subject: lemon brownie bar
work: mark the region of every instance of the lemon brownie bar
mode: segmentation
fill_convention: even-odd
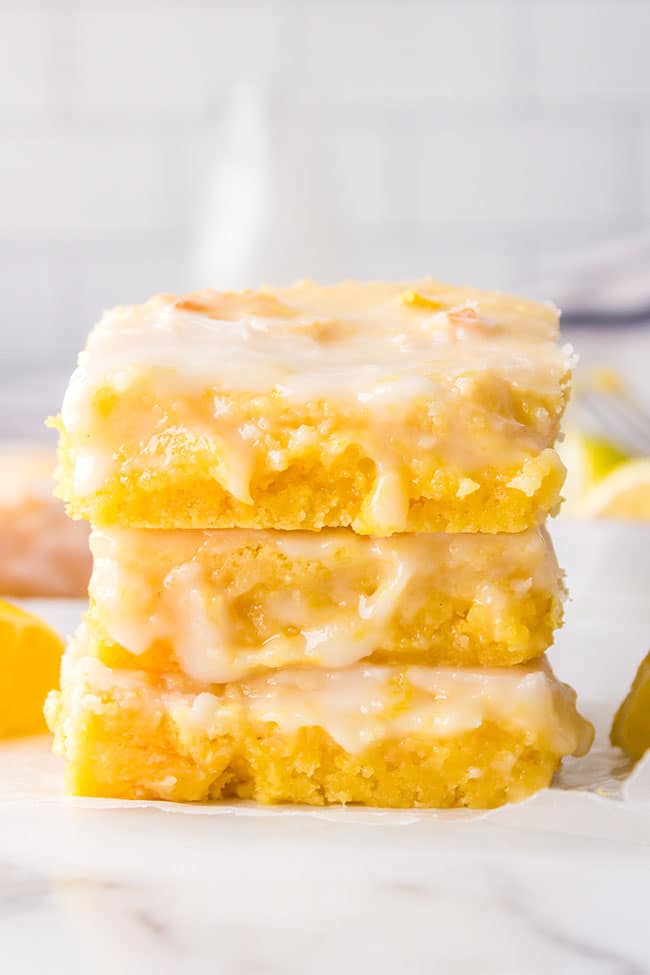
[[[73,515],[104,525],[165,528],[270,527],[287,530],[350,526],[359,534],[384,535],[407,531],[520,532],[556,509],[565,471],[553,447],[568,392],[571,356],[557,345],[558,314],[552,307],[492,292],[450,287],[429,279],[411,285],[346,283],[326,288],[307,281],[285,289],[232,293],[207,291],[181,298],[160,295],[141,305],[108,311],[91,334],[69,386],[59,420],[59,491]]]
[[[83,626],[64,656],[61,691],[51,693],[45,712],[55,736],[55,750],[66,758],[66,787],[74,794],[183,801],[224,798],[253,798],[263,802],[340,803],[355,802],[383,806],[490,807],[521,799],[548,784],[563,755],[586,752],[592,740],[592,727],[576,713],[574,692],[555,679],[545,662],[495,670],[362,665],[336,670],[280,670],[252,680],[222,685],[199,684],[180,675],[108,668],[87,651],[95,636]]]
[[[375,662],[508,666],[539,656],[546,650],[561,619],[563,584],[550,538],[543,528],[532,528],[521,534],[400,534],[385,538],[360,536],[347,529],[325,529],[319,533],[225,529],[213,531],[95,528],[91,537],[94,567],[90,585],[91,617],[105,638],[95,644],[100,659],[111,666],[162,671],[180,670],[193,679],[218,683],[235,681],[272,669],[295,666],[340,668],[370,657]]]
[[[86,595],[91,566],[87,526],[69,519],[60,500],[53,497],[54,451],[35,443],[0,445],[0,593],[16,597],[81,597]]]

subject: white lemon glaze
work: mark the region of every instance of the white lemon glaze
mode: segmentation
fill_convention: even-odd
[[[227,318],[220,316],[224,295],[207,291],[203,302],[188,306],[188,301],[165,296],[154,298],[142,305],[119,307],[106,312],[91,334],[64,406],[64,423],[73,430],[85,381],[95,385],[111,375],[116,386],[128,382],[129,369],[154,368],[170,370],[179,387],[210,384],[222,389],[255,392],[277,390],[286,398],[301,400],[351,398],[380,409],[383,402],[389,410],[420,395],[430,399],[441,391],[436,384],[461,375],[495,370],[540,391],[553,391],[567,368],[567,351],[556,345],[558,314],[552,307],[499,294],[451,287],[425,280],[416,286],[439,297],[441,310],[413,308],[402,301],[405,285],[361,285],[349,282],[327,289],[308,282],[279,292],[284,303],[271,305],[266,315],[248,310],[247,292],[236,296]]]

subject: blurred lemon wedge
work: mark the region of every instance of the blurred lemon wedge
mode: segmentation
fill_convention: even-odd
[[[59,668],[63,645],[57,634],[38,618],[0,599],[0,737],[6,737],[45,732],[46,728],[43,712],[43,705],[47,693],[58,685]]]
[[[644,521],[650,521],[650,458],[642,458],[628,461],[616,467],[590,489],[576,507],[576,512],[585,517],[605,517]]]
[[[629,693],[617,711],[610,734],[611,744],[619,747],[635,760],[639,760],[650,747],[650,653],[648,653],[639,668]]]
[[[567,477],[563,492],[565,497],[567,510],[576,512],[580,507],[585,497],[594,486],[613,470],[629,460],[629,455],[617,446],[604,438],[587,435],[575,430],[569,430],[559,448],[562,459],[567,469]]]

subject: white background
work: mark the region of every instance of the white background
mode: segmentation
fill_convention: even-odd
[[[191,277],[187,266],[210,179],[215,135],[237,80],[275,76],[310,96],[314,120],[323,138],[353,256],[342,270],[365,277],[397,277],[425,273],[461,282],[532,290],[557,255],[647,226],[650,215],[650,3],[639,0],[305,0],[301,2],[195,2],[140,0],[0,0],[0,299],[2,306],[2,373],[68,366],[103,306],[140,300],[153,291],[183,289]]]

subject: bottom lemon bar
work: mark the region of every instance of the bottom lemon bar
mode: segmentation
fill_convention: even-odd
[[[574,692],[556,679],[545,662],[499,670],[409,666],[356,665],[340,670],[282,670],[246,681],[221,685],[201,685],[179,675],[109,668],[87,652],[93,638],[83,626],[66,652],[62,669],[62,690],[51,695],[45,708],[48,722],[55,735],[55,750],[66,758],[66,786],[72,794],[185,801],[226,798],[252,798],[262,802],[351,803],[398,807],[490,807],[522,799],[548,784],[563,755],[584,753],[592,742],[592,728],[576,711]]]

